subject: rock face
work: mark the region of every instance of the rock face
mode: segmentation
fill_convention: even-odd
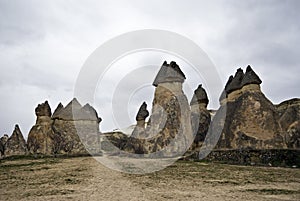
[[[276,106],[277,108],[278,113],[280,117],[279,122],[283,133],[285,137],[286,144],[288,148],[299,149],[300,149],[300,136],[299,132],[300,132],[299,126],[300,118],[300,99],[294,98],[295,99],[288,100],[283,102]]]
[[[283,131],[287,131],[288,127],[293,123],[296,121],[300,120],[300,99],[294,98],[295,99],[288,100],[283,102],[278,105],[276,105],[277,110],[280,117],[279,121]]]
[[[5,156],[20,155],[25,155],[27,151],[26,142],[22,134],[18,125],[15,125],[14,131],[13,131],[12,135],[8,138],[6,143],[5,144]]]
[[[35,110],[37,118],[36,123],[29,132],[28,139],[28,147],[30,153],[39,154],[84,154],[88,153],[86,148],[92,153],[99,151],[99,123],[101,122],[101,118],[99,118],[95,109],[88,104],[82,107],[78,101],[74,98],[65,108],[60,102],[52,116],[50,107],[47,101],[43,104],[39,104]]]
[[[0,158],[4,156],[5,156],[6,144],[6,143],[8,139],[9,138],[7,134],[4,134],[0,139]]]
[[[207,109],[208,101],[209,103],[208,97],[206,91],[202,87],[202,85],[199,85],[197,89],[194,92],[194,94],[190,104],[191,108],[191,120],[193,131],[193,133],[195,137],[193,145],[193,149],[201,146],[201,145],[205,138],[209,128],[211,120],[211,116],[209,111]]]
[[[230,77],[220,98],[221,106],[216,115],[213,125],[218,127],[223,131],[217,147],[223,149],[242,149],[240,148],[257,149],[284,148],[285,146],[284,139],[282,134],[280,125],[278,122],[279,116],[276,108],[265,96],[260,89],[260,85],[261,81],[252,68],[248,65],[245,75],[242,69],[238,69],[234,77]],[[218,118],[221,113],[226,113],[225,118],[222,119]]]

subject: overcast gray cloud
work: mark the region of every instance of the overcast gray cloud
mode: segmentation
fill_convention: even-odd
[[[172,0],[158,1],[67,1],[50,0],[42,1],[0,0],[0,101],[0,135],[6,133],[10,134],[15,123],[19,123],[25,137],[35,120],[34,109],[38,103],[48,99],[53,110],[60,101],[65,105],[72,99],[74,85],[81,67],[86,59],[99,45],[116,36],[130,31],[142,29],[161,29],[176,32],[189,38],[197,43],[208,55],[216,66],[223,83],[227,81],[228,76],[235,73],[236,68],[251,64],[263,81],[262,89],[268,97],[275,103],[294,97],[300,97],[299,87],[300,39],[300,15],[298,11],[300,7],[299,1],[204,1],[177,1]],[[109,130],[114,128],[111,112],[111,87],[115,86],[108,76],[105,86],[96,95],[98,113],[103,119],[101,126],[102,130]],[[150,104],[153,94],[144,94],[154,90],[149,86],[134,95],[127,104],[130,121],[134,123],[134,116],[143,98]],[[136,57],[140,62],[133,59],[127,59],[127,65],[139,65],[143,63],[157,65],[157,70],[149,71],[146,75],[151,75],[156,72],[164,59],[160,55]],[[206,80],[195,80],[191,71],[185,70],[186,75],[190,80],[191,88]],[[218,97],[210,97],[210,108],[218,108]],[[144,77],[141,72],[128,70],[137,73],[136,77],[131,74],[127,78],[135,77],[135,83]],[[121,86],[124,91],[132,89],[132,85]],[[187,91],[187,96],[191,99],[191,93]],[[123,72],[131,68],[125,66]],[[174,58],[170,56],[165,60]]]

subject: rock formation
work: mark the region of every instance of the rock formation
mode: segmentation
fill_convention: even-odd
[[[6,143],[5,144],[5,150],[4,154],[5,156],[20,155],[25,155],[27,151],[26,142],[24,138],[18,125],[15,125],[14,131],[13,131],[12,135],[8,138]]]
[[[80,103],[74,98],[66,107],[62,107],[60,103],[56,110],[55,116],[51,117],[53,121],[52,128],[55,134],[55,138],[59,139],[58,141],[62,142],[62,145],[58,144],[57,143],[57,147],[63,146],[62,147],[63,152],[67,153],[76,154],[80,154],[87,153],[86,148],[92,153],[97,153],[99,150],[99,123],[101,122],[101,118],[99,118],[97,113],[94,108],[87,104],[82,107]]]
[[[191,108],[191,119],[193,131],[194,137],[195,135],[194,143],[194,147],[200,147],[201,144],[204,140],[208,131],[211,120],[211,116],[209,111],[207,109],[208,102],[209,102],[207,94],[205,90],[206,89],[203,89],[201,83],[195,91],[190,104]]]
[[[139,109],[138,114],[137,112],[136,119],[137,123],[131,135],[131,137],[137,138],[141,139],[146,137],[145,129],[146,127],[145,120],[149,115],[149,113],[147,109],[147,104],[144,102],[143,102]]]
[[[280,118],[279,121],[282,131],[285,137],[286,144],[288,148],[299,149],[300,147],[300,130],[299,126],[300,118],[300,99],[294,98],[295,99],[288,100],[283,102],[276,106]]]
[[[51,127],[52,127],[51,113],[51,109],[48,103],[48,101],[43,102],[45,103],[40,104],[39,103],[35,110],[36,117],[37,115],[36,123],[31,129],[28,135],[28,142],[27,140],[29,154],[30,153],[35,154],[53,154],[52,145],[54,144],[53,139],[54,133]]]
[[[290,148],[296,149],[300,149],[300,120],[298,120],[291,124],[287,130],[286,137],[285,135],[286,139],[287,147]]]
[[[219,109],[213,122],[214,126],[218,125],[218,129],[222,129],[222,134],[218,144],[218,148],[235,149],[247,148],[250,149],[281,148],[285,147],[279,123],[278,122],[278,114],[276,108],[265,96],[260,89],[261,80],[252,69],[249,65],[245,74],[244,74],[242,69],[238,69],[234,77],[230,77],[220,98],[221,106]],[[218,118],[222,113],[226,113],[225,118]]]
[[[74,98],[65,108],[60,102],[52,116],[51,115],[51,109],[47,101],[43,104],[39,104],[35,110],[37,118],[36,123],[29,132],[28,139],[28,147],[30,153],[39,154],[86,154],[87,152],[86,147],[89,152],[99,152],[99,124],[102,118],[99,118],[95,109],[88,104],[82,107],[78,101]]]
[[[147,149],[152,153],[156,152],[158,155],[169,156],[174,156],[183,154],[190,146],[193,140],[191,124],[190,117],[191,119],[190,108],[187,99],[182,89],[182,84],[186,78],[185,76],[177,64],[173,61],[168,64],[165,60],[153,83],[156,88],[152,105],[152,111],[146,130],[147,136],[149,139],[149,145]]]
[[[117,135],[118,140],[113,137],[109,137],[111,142],[127,152],[132,152],[138,154],[152,154],[153,157],[158,157],[163,156],[167,157],[174,156],[180,156],[187,150],[193,141],[193,137],[191,125],[191,117],[190,108],[186,97],[182,90],[182,84],[186,78],[185,76],[177,64],[173,61],[169,64],[165,61],[161,67],[153,83],[156,88],[152,105],[152,112],[145,129],[145,119],[148,115],[148,112],[146,108],[146,103],[143,103],[139,110],[136,118],[137,124],[132,134],[129,138],[124,135]]]
[[[9,138],[7,134],[4,134],[0,139],[0,158],[4,156],[5,156],[6,144],[6,143],[8,139]]]

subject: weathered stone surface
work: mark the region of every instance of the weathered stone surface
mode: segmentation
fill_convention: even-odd
[[[35,108],[37,118],[36,123],[31,129],[29,132],[28,137],[27,144],[29,153],[34,154],[45,154],[49,155],[52,154],[53,136],[54,134],[52,129],[51,110],[51,109],[47,101],[44,102],[46,103],[40,104]]]
[[[26,142],[22,134],[18,125],[15,125],[15,126],[14,130],[12,134],[8,139],[5,145],[5,156],[20,155],[25,155],[27,151]]]
[[[260,85],[262,82],[258,75],[254,72],[250,65],[248,65],[246,69],[246,72],[244,77],[243,78],[241,85],[244,86],[251,84],[256,84]]]
[[[149,121],[147,127],[147,133],[150,138],[149,142],[150,142],[148,150],[151,150],[151,152],[158,152],[164,150],[163,155],[168,156],[181,155],[188,149],[191,144],[193,140],[192,130],[191,125],[191,117],[190,108],[186,97],[182,90],[182,84],[179,82],[175,83],[161,83],[156,87],[155,92],[152,109],[152,113]]]
[[[51,117],[51,109],[48,103],[48,101],[43,102],[45,103],[39,104],[38,105],[35,110],[36,117],[37,116],[46,116]]]
[[[6,144],[6,143],[8,139],[9,138],[7,134],[4,134],[0,139],[0,158],[4,156],[5,156]]]
[[[212,121],[216,130],[222,130],[222,134],[217,147],[218,148],[234,149],[239,148],[251,148],[255,149],[268,148],[284,148],[285,146],[280,126],[278,122],[279,117],[276,108],[264,95],[261,91],[258,83],[262,83],[258,77],[249,66],[247,69],[247,76],[246,79],[241,69],[238,69],[236,75],[232,79],[230,78],[227,84],[227,98],[222,100],[223,102],[215,117],[218,117]],[[226,113],[223,118],[217,118],[222,114]],[[245,84],[240,82],[245,78]]]
[[[36,125],[33,126],[28,136],[28,145],[30,153],[39,154],[87,154],[88,152],[94,153],[99,152],[100,148],[99,135],[99,124],[101,120],[94,108],[87,103],[83,108],[75,98],[65,107],[60,103],[51,117],[47,116],[40,116],[46,113],[37,113],[37,120]]]
[[[242,69],[241,68],[237,69],[237,71],[235,75],[232,79],[230,78],[229,77],[230,81],[225,89],[228,94],[234,91],[242,88],[243,87],[242,85],[242,81],[244,77],[244,74]]]
[[[204,107],[208,107],[207,106],[209,102],[209,100],[206,92],[203,88],[201,83],[196,90],[195,89],[194,94],[191,101],[190,105],[200,104],[204,104]]]
[[[137,115],[137,124],[138,124],[130,137],[126,137],[119,139],[122,141],[126,140],[126,143],[117,143],[119,147],[128,152],[139,154],[152,154],[151,157],[158,157],[163,156],[167,157],[174,156],[180,156],[187,150],[193,141],[193,137],[191,125],[191,117],[190,108],[186,97],[182,90],[182,84],[185,78],[185,77],[179,67],[175,62],[171,62],[169,66],[165,61],[164,63],[155,79],[153,85],[156,86],[153,103],[152,104],[152,112],[145,130],[144,129],[145,124],[144,120],[148,115],[145,104],[143,104]],[[115,141],[113,136],[111,141]],[[126,144],[123,147],[122,144]]]
[[[147,109],[147,104],[144,102],[143,102],[139,109],[139,110],[136,116],[136,121],[146,120],[145,119],[149,116],[149,113]]]
[[[295,99],[288,100],[283,102],[278,105],[276,105],[277,110],[280,117],[279,122],[284,133],[285,132],[286,132],[290,125],[296,121],[299,121],[300,119],[300,99],[295,98]]]
[[[60,113],[64,108],[65,107],[61,104],[63,103],[59,103],[57,107],[53,113],[52,118],[53,119],[58,118]]]
[[[287,145],[288,148],[299,149],[300,149],[300,120],[298,120],[291,124],[287,130],[287,134],[286,134],[285,138]]]
[[[184,74],[176,63],[177,62],[171,61],[169,65],[165,60],[155,79],[153,83],[153,85],[157,87],[160,83],[172,82],[176,82],[183,83],[186,78]]]
[[[71,121],[75,120],[79,120],[81,116],[80,117],[78,113],[76,116],[75,112],[76,114],[82,107],[81,105],[75,97],[65,108],[61,109],[59,113],[54,117],[52,118],[55,118],[65,120],[71,120]]]
[[[193,133],[195,137],[192,149],[197,149],[195,148],[201,147],[201,145],[205,138],[209,128],[211,120],[211,116],[209,111],[207,109],[207,105],[209,101],[205,89],[202,88],[202,85],[198,85],[200,86],[194,91],[194,94],[191,103],[191,121],[192,125]]]
[[[139,109],[138,114],[137,112],[136,119],[137,123],[131,135],[132,138],[145,138],[146,136],[145,124],[145,120],[149,115],[149,113],[147,109],[147,104],[144,102],[143,102]]]

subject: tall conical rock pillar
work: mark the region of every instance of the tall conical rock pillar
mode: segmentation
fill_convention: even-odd
[[[211,120],[211,116],[209,111],[207,110],[207,106],[209,102],[207,94],[205,90],[202,86],[201,83],[195,91],[190,104],[191,108],[191,119],[193,131],[194,137],[195,135],[194,144],[194,148],[199,147],[204,140],[208,131],[210,124]]]
[[[20,155],[24,155],[27,153],[27,149],[26,142],[20,129],[18,125],[15,125],[15,126],[14,130],[12,134],[8,139],[5,145],[5,156]]]
[[[51,109],[47,100],[43,103],[38,105],[35,109],[35,113],[37,117],[36,122],[36,123],[31,129],[28,135],[28,143],[27,141],[29,153],[34,154],[45,154],[49,155],[52,154],[53,136],[54,135],[53,131],[51,127],[52,126],[51,113]]]
[[[183,154],[189,147],[193,140],[191,124],[191,116],[189,104],[187,98],[182,89],[182,84],[185,80],[185,76],[179,67],[173,60],[170,64],[164,62],[153,83],[156,88],[152,105],[152,113],[146,129],[149,137],[151,138],[149,148],[153,152],[161,152],[165,156],[174,156]]]
[[[136,114],[136,119],[137,123],[133,131],[131,136],[135,138],[145,138],[146,136],[145,129],[146,123],[145,125],[145,120],[149,115],[149,113],[147,109],[147,105],[146,102],[143,102],[138,111],[137,116]]]

